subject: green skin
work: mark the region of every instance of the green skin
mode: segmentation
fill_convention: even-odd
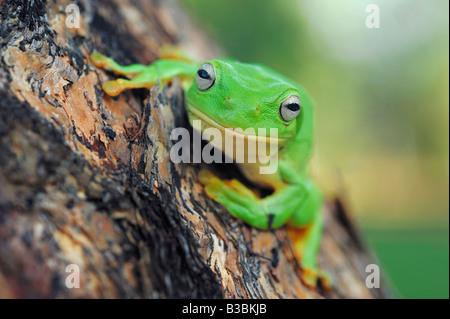
[[[186,83],[191,83],[185,94],[186,106],[191,124],[194,119],[203,119],[211,126],[221,129],[225,128],[266,128],[268,133],[270,128],[278,128],[278,168],[273,175],[261,175],[256,172],[260,164],[237,164],[242,172],[253,184],[272,188],[274,193],[263,198],[258,197],[255,193],[237,180],[225,181],[218,178],[208,171],[204,170],[199,174],[208,196],[226,207],[229,213],[260,229],[275,229],[288,223],[296,227],[306,227],[305,235],[295,245],[301,256],[301,263],[307,274],[306,282],[315,287],[317,278],[324,275],[317,269],[316,257],[320,244],[323,225],[322,208],[323,199],[320,190],[307,174],[308,164],[312,149],[313,127],[313,104],[304,89],[295,82],[263,65],[243,63],[229,59],[216,59],[208,61],[213,67],[215,74],[215,82],[209,89],[201,91],[194,79],[201,64],[190,61],[181,55],[175,58],[157,60],[149,66],[137,64],[122,67],[113,60],[95,52],[90,58],[97,67],[106,67],[131,78],[130,80],[120,79],[103,83],[103,89],[110,95],[117,95],[125,89],[140,88],[149,88],[159,81],[166,83],[178,76]],[[280,114],[280,104],[291,95],[299,96],[301,103],[301,110],[298,116],[290,121],[284,121]]]

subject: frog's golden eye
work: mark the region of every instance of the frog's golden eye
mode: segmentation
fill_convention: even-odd
[[[301,104],[300,99],[297,95],[292,95],[289,97],[281,103],[279,111],[281,117],[283,121],[290,121],[295,118],[297,117],[300,112],[301,108]]]
[[[214,85],[215,81],[215,74],[213,66],[209,63],[204,63],[201,67],[197,72],[196,77],[196,83],[199,89],[199,90],[204,91],[210,88]]]

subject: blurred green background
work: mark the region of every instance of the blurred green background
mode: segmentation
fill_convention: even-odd
[[[261,62],[293,78],[305,87],[316,102],[316,148],[313,162],[315,174],[328,194],[345,194],[350,207],[366,234],[366,238],[375,250],[382,266],[400,298],[449,298],[449,30],[449,2],[445,0],[372,0],[276,0],[227,0],[221,1],[199,0],[181,0],[203,28],[224,48],[227,55],[248,62]],[[366,28],[366,5],[376,3],[380,10],[380,29]]]

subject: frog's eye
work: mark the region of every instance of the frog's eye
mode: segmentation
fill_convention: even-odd
[[[204,63],[201,67],[197,72],[196,77],[196,83],[199,89],[199,90],[204,91],[210,88],[214,85],[215,79],[215,74],[213,66],[209,63]]]
[[[281,117],[285,122],[290,121],[295,118],[297,117],[300,112],[301,107],[301,103],[299,97],[295,95],[292,95],[289,97],[281,103],[279,111]]]

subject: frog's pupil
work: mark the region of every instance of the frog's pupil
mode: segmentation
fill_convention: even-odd
[[[298,111],[300,109],[300,105],[296,103],[290,103],[292,104],[288,104],[286,107],[290,110],[294,112]]]
[[[205,70],[204,69],[200,69],[199,71],[198,69],[198,74],[201,78],[205,79],[209,79],[210,77],[209,73]]]

